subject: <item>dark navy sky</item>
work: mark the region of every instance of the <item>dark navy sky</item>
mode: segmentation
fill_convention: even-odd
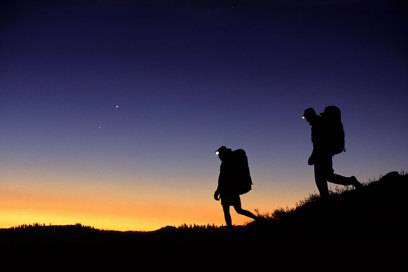
[[[356,175],[364,182],[388,171],[406,169],[408,152],[407,139],[408,36],[407,7],[402,1],[114,1],[72,1],[13,1],[1,11],[0,70],[0,167],[5,185],[19,180],[28,189],[41,183],[28,177],[61,176],[73,182],[60,181],[61,185],[83,190],[74,180],[85,178],[91,183],[100,181],[139,192],[143,182],[149,182],[149,187],[184,188],[189,193],[203,196],[198,201],[209,201],[216,184],[219,162],[213,151],[220,145],[246,148],[255,182],[259,187],[247,198],[265,211],[281,204],[288,205],[315,191],[312,169],[305,164],[311,148],[308,125],[300,118],[304,108],[312,106],[321,111],[326,105],[335,104],[341,107],[347,136],[347,152],[336,157],[335,168],[346,175]],[[180,196],[172,190],[168,192],[176,201]]]

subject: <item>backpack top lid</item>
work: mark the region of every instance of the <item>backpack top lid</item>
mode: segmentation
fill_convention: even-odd
[[[331,105],[333,106],[327,106],[324,110],[322,114],[325,118],[329,119],[332,121],[341,122],[341,111],[339,107],[335,106]]]

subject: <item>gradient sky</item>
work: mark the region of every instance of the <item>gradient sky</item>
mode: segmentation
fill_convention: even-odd
[[[221,145],[246,149],[254,184],[253,191],[242,197],[243,207],[264,214],[279,208],[291,207],[317,190],[313,178],[313,169],[305,163],[311,150],[310,127],[301,117],[304,108],[312,106],[321,111],[326,105],[335,104],[342,108],[347,152],[335,157],[334,166],[337,173],[357,176],[363,183],[393,170],[407,170],[408,140],[408,19],[407,6],[400,1],[246,1],[117,1],[111,0],[89,1],[12,1],[0,11],[0,228],[32,223],[59,224],[80,223],[106,229],[131,230],[151,230],[167,225],[224,223],[221,207],[212,197],[217,181],[220,161],[213,152]],[[233,223],[241,224],[249,221],[233,212]]]

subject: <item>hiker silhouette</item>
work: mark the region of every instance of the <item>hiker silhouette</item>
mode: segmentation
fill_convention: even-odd
[[[332,156],[344,151],[344,134],[341,120],[340,109],[336,106],[327,106],[319,116],[313,108],[308,108],[304,110],[303,118],[311,125],[311,139],[313,146],[313,150],[308,160],[308,164],[314,166],[314,171],[315,181],[321,197],[326,199],[329,195],[328,182],[343,185],[352,185],[357,188],[361,187],[362,185],[355,176],[347,177],[334,173]],[[337,115],[340,128],[337,131],[330,118],[333,115]],[[334,143],[334,138],[342,138],[343,136],[341,150],[337,147],[333,147]]]
[[[238,214],[244,215],[253,219],[258,217],[248,210],[242,209],[241,205],[239,181],[249,178],[250,180],[249,172],[249,168],[242,170],[242,166],[235,158],[239,152],[245,152],[241,149],[232,151],[231,149],[224,146],[219,147],[216,152],[216,153],[221,161],[220,170],[217,189],[214,193],[214,199],[218,201],[221,199],[221,202],[227,227],[232,227],[232,221],[230,211],[230,206],[233,206],[235,210]]]

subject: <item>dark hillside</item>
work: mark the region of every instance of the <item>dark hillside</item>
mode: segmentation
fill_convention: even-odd
[[[151,232],[132,232],[104,231],[79,225],[63,226],[47,226],[35,225],[0,230],[0,245],[4,259],[15,258],[26,260],[32,258],[45,261],[72,264],[79,262],[93,266],[117,265],[135,263],[158,267],[164,266],[182,268],[189,262],[199,262],[204,267],[222,263],[240,267],[249,266],[261,266],[263,262],[270,262],[277,266],[296,266],[303,265],[312,267],[318,263],[335,259],[336,265],[355,263],[361,267],[373,267],[377,268],[381,265],[390,268],[400,264],[407,246],[407,206],[408,175],[391,172],[377,181],[372,182],[357,190],[350,190],[332,194],[329,200],[323,201],[315,195],[301,202],[296,208],[289,210],[277,210],[271,215],[242,227],[230,229],[207,226],[195,226],[167,227]],[[24,262],[15,262],[16,265],[28,264]]]

